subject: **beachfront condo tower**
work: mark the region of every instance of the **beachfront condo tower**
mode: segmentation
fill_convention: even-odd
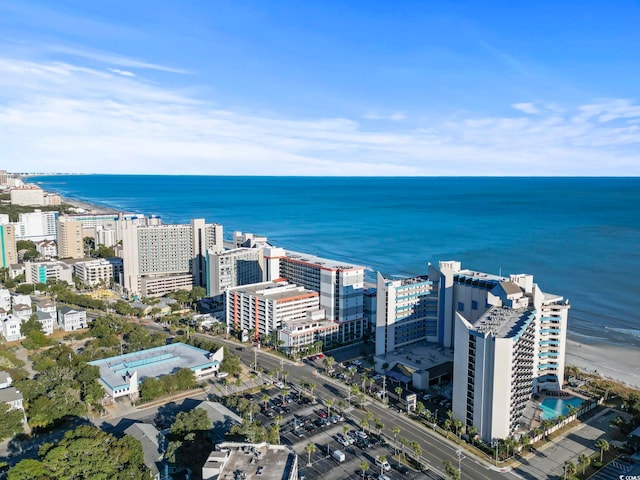
[[[0,259],[2,268],[9,268],[9,265],[18,263],[16,244],[16,238],[15,225],[11,224],[0,225]]]
[[[454,323],[453,327],[454,351],[453,413],[464,425],[476,427],[483,440],[490,441],[508,437],[517,430],[532,394],[542,391],[560,391],[563,385],[568,305],[560,296],[543,293],[530,275],[512,275],[508,278],[455,268],[454,277]],[[480,290],[486,293],[484,305],[476,304],[481,298],[473,295]]]
[[[264,264],[265,280],[275,280],[279,278],[283,278],[292,283],[320,293],[320,307],[325,310],[327,319],[337,322],[340,327],[340,342],[346,342],[362,338],[364,331],[364,275],[365,267],[318,257],[308,254],[283,250],[282,248],[264,248]]]
[[[206,287],[206,256],[208,251],[223,251],[223,229],[221,224],[206,224],[204,219],[195,219],[189,224],[159,224],[145,225],[125,218],[122,222],[122,248],[118,251],[123,260],[124,273],[123,278],[125,292],[135,296],[161,296],[169,292],[180,289],[191,290],[193,286]]]

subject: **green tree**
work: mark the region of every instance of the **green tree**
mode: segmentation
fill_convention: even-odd
[[[308,459],[307,466],[311,466],[311,455],[317,451],[317,447],[314,443],[310,443],[306,445],[305,450],[305,451],[308,455]]]
[[[43,331],[41,322],[38,319],[36,315],[32,315],[26,322],[22,323],[20,330],[22,335],[26,337],[22,342],[22,345],[29,350],[33,350],[41,348],[50,344],[50,340],[46,336]]]
[[[175,420],[170,429],[170,433],[175,436],[181,436],[183,437],[190,433],[197,432],[207,432],[211,430],[212,426],[211,421],[207,415],[207,411],[197,408],[186,412],[179,412],[177,415]]]
[[[361,474],[363,479],[365,478],[366,474],[370,467],[368,463],[366,461],[362,461],[359,466],[360,466]]]
[[[17,433],[22,432],[23,428],[22,423],[24,417],[21,409],[10,409],[9,405],[4,403],[0,405],[0,441],[12,437]]]
[[[590,458],[588,455],[584,454],[580,454],[578,459],[579,463],[582,467],[582,474],[584,477],[586,468],[588,466],[590,462]]]
[[[142,479],[149,476],[148,470],[144,464],[143,452],[140,442],[133,438],[126,436],[118,440],[112,435],[92,426],[82,426],[67,432],[61,441],[55,444],[46,442],[40,449],[38,454],[39,460],[23,460],[10,470],[8,476],[8,480],[41,479],[45,478],[59,480],[77,478],[89,478],[97,480],[107,480],[119,478]]]
[[[446,460],[444,462],[445,472],[449,480],[460,480],[460,473],[458,469],[454,467],[452,463],[450,461]]]
[[[599,449],[600,451],[600,462],[604,461],[603,460],[603,454],[604,452],[609,450],[610,446],[609,442],[604,439],[600,439],[595,442],[595,447]]]

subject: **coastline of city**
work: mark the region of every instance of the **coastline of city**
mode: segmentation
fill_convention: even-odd
[[[604,378],[623,383],[636,388],[640,388],[640,365],[637,361],[637,350],[633,347],[622,347],[611,345],[597,345],[579,342],[572,339],[567,339],[566,364],[576,367],[589,374],[596,374]],[[118,209],[70,197],[62,197],[62,201],[77,208],[83,209],[89,212],[99,214],[114,214],[121,213]],[[569,331],[571,323],[571,314],[569,314]]]

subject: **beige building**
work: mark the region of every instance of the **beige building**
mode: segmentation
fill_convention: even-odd
[[[34,185],[24,185],[26,186],[17,187],[10,190],[10,200],[12,205],[33,206],[45,206],[45,195],[42,189]]]
[[[7,268],[12,264],[14,264],[18,262],[16,244],[15,226],[11,224],[0,225],[0,266],[3,268]]]
[[[84,256],[82,223],[75,221],[67,221],[62,219],[65,217],[60,217],[58,224],[57,240],[58,246],[58,258],[83,258]]]
[[[254,339],[259,339],[260,336],[268,336],[281,328],[283,324],[307,319],[308,313],[318,311],[320,307],[319,293],[305,288],[282,281],[276,282],[266,282],[232,288],[225,292],[225,305],[227,325],[236,332],[254,330]]]
[[[189,290],[194,286],[206,286],[206,261],[207,251],[221,251],[223,247],[223,229],[221,224],[206,224],[204,219],[194,219],[190,224],[154,225],[141,225],[129,220],[122,220],[122,248],[119,253],[123,260],[124,272],[123,278],[124,288],[129,294],[144,296],[160,296],[177,289]]]

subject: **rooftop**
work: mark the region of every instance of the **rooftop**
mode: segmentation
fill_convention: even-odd
[[[241,291],[248,295],[253,295],[267,297],[268,299],[281,300],[297,297],[301,295],[319,296],[318,292],[306,289],[304,287],[280,281],[275,281],[271,282],[264,282],[247,285],[231,289],[233,291]]]
[[[326,269],[348,270],[351,269],[365,269],[366,267],[348,263],[343,261],[332,260],[305,253],[286,250],[285,253],[286,257],[299,262],[317,266]]]
[[[215,457],[220,458],[225,450],[230,450],[230,455],[217,479],[218,480],[250,480],[254,479],[267,480],[275,480],[288,479],[296,459],[296,454],[286,446],[279,445],[259,444],[236,444],[228,442],[217,445],[220,452],[213,452],[209,459],[215,461]]]
[[[473,329],[478,332],[483,333],[491,333],[494,337],[503,338],[508,338],[516,336],[527,326],[535,314],[535,311],[527,308],[520,308],[516,309],[505,307],[490,307],[473,325]]]
[[[509,281],[509,278],[499,275],[497,275],[466,269],[456,272],[456,275],[468,277],[478,279],[485,280],[489,280],[497,282],[502,282]]]
[[[22,394],[14,387],[7,387],[9,388],[0,389],[0,402],[6,402],[6,403],[18,400],[22,400],[23,398]]]
[[[210,352],[182,343],[177,343],[89,362],[90,365],[95,365],[99,367],[102,382],[112,389],[129,384],[127,376],[137,370],[139,382],[148,377],[157,377],[172,373],[182,368],[196,369],[215,365],[220,362],[210,360]]]

